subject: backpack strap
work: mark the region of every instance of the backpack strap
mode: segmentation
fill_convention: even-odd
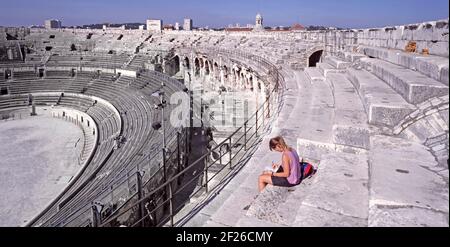
[[[302,159],[299,163],[300,169],[300,181],[304,180],[303,179],[304,173],[304,162],[303,157]]]

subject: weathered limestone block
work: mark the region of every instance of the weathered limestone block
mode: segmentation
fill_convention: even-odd
[[[348,69],[348,75],[350,80],[358,91],[367,114],[369,123],[374,125],[389,126],[393,127],[405,118],[410,113],[416,108],[413,105],[409,104],[391,88],[378,78],[366,71],[362,70]]]
[[[370,207],[369,215],[370,214],[368,225],[370,227],[448,227],[448,214],[441,212],[437,212],[430,209],[408,206],[396,206],[374,205]]]
[[[367,227],[368,225],[367,219],[364,219],[340,214],[321,209],[311,206],[305,205],[301,205],[299,209],[297,214],[296,219],[292,226],[297,227]]]
[[[369,217],[369,226],[448,226],[448,186],[442,176],[431,170],[439,170],[433,156],[427,150],[427,148],[416,143],[411,143],[402,139],[379,136],[374,136],[371,141],[372,145],[371,160],[371,193]]]
[[[399,66],[375,59],[365,58],[364,62],[368,64],[372,69],[373,73],[384,81],[398,92],[406,100],[410,103],[417,104],[422,102],[430,98],[448,94],[448,87],[437,81],[422,74],[404,68]]]
[[[445,59],[437,57],[417,57],[416,60],[416,67],[419,72],[426,75],[447,85],[448,85],[448,70],[449,64],[448,59]]]
[[[365,149],[370,149],[370,137],[369,139],[370,134],[368,129],[354,126],[350,126],[334,125],[333,128],[333,143],[348,146]]]
[[[309,193],[302,204],[306,206],[322,209],[337,214],[362,219],[367,219],[368,215],[368,200],[369,196],[368,183],[368,159],[366,155],[358,155],[342,153],[331,153],[333,154],[324,155],[319,166],[315,179],[311,185],[311,190],[315,193]],[[300,221],[299,216],[296,220]]]
[[[297,139],[297,151],[300,156],[303,157],[310,159],[317,160],[321,160],[321,157],[324,155],[335,151],[335,146],[334,144],[318,142],[304,139]]]

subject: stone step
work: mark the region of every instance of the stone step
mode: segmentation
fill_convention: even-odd
[[[320,161],[322,158],[322,156],[331,153],[335,152],[336,148],[336,145],[332,143],[328,142],[315,141],[307,139],[301,138],[297,138],[296,149],[300,157],[301,157],[308,160]]]
[[[448,174],[448,165],[439,165],[425,146],[399,138],[384,136],[374,136],[371,138],[370,171],[370,191],[369,214],[368,222],[370,226],[380,227],[387,226],[443,226],[448,227],[449,199]]]
[[[428,55],[423,55],[416,53],[409,53],[399,50],[393,49],[389,49],[378,47],[371,47],[363,46],[361,48],[366,55],[376,58],[417,71],[442,83],[448,86],[449,84],[449,62],[448,57],[443,57]]]
[[[267,185],[264,191],[260,193],[256,199],[251,204],[247,211],[246,217],[256,219],[266,225],[271,224],[275,224],[281,226],[289,226],[293,224],[295,219],[295,215],[299,207],[298,207],[307,194],[312,192],[310,187],[316,176],[312,176],[303,180],[299,185],[290,188]],[[314,164],[316,170],[318,165]]]
[[[389,85],[407,101],[413,104],[418,104],[430,98],[442,96],[449,93],[449,87],[437,81],[422,74],[388,62],[377,59],[369,58],[363,58],[361,61],[367,69],[371,71],[375,75],[380,78]]]
[[[329,64],[333,66],[334,68],[339,69],[344,69],[348,68],[351,64],[351,63],[342,60],[336,57],[328,56],[324,58],[324,61]]]
[[[383,126],[393,127],[403,119],[407,115],[415,109],[415,107],[407,102],[397,93],[380,79],[365,70],[358,70],[351,68],[349,68],[347,73],[348,77],[358,92],[366,112],[369,124]]]
[[[345,126],[346,128],[339,126],[343,129],[336,130],[336,138],[338,143],[315,141],[302,138],[297,138],[297,144],[296,149],[300,157],[308,161],[315,162],[320,162],[323,158],[325,156],[332,153],[366,154],[368,152],[365,147],[364,148],[354,147],[356,146],[366,146],[365,141],[368,138],[363,136],[368,136],[367,130],[362,130],[354,128],[352,130],[350,126]],[[351,135],[355,136],[358,131],[362,132],[363,137],[359,140],[359,138],[355,141],[340,140],[340,134],[344,134],[348,131]],[[343,141],[346,144],[338,144]]]
[[[335,101],[335,112],[333,130],[333,142],[336,144],[369,150],[369,130],[367,122],[367,116],[360,98],[357,92],[350,81],[346,78],[344,74],[330,74],[327,79],[331,84],[333,89]]]
[[[345,61],[352,63],[358,61],[362,58],[365,58],[366,56],[362,54],[358,53],[350,52],[344,52],[343,55],[345,57]]]
[[[325,78],[322,74],[318,68],[312,67],[307,67],[309,68],[305,68],[305,72],[308,78],[310,79],[311,83],[319,81],[325,81]]]
[[[322,74],[323,74],[326,78],[329,73],[345,73],[345,70],[341,69],[337,69],[330,65],[331,64],[325,63],[317,63],[317,67]]]
[[[366,154],[354,155],[356,154],[331,153],[324,156],[320,163],[319,167],[311,184],[308,193],[304,194],[302,200],[295,213],[295,222],[290,226],[317,226],[321,227],[326,226],[367,226],[369,194],[369,170],[368,158]]]

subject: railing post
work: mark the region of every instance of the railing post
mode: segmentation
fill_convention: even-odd
[[[259,109],[257,109],[255,116],[255,137],[258,138],[258,113]]]
[[[264,102],[262,106],[262,119],[263,123],[262,121],[262,126],[266,125],[265,124],[265,108],[266,102]]]
[[[247,122],[245,122],[244,125],[244,151],[247,151]]]
[[[138,200],[140,200],[143,198],[142,183],[142,177],[139,171],[136,172],[137,180]],[[139,204],[138,217],[139,220],[141,220],[141,222],[141,227],[144,227],[144,220],[142,220],[143,216],[145,215],[143,202],[140,202]]]
[[[208,193],[209,192],[208,187],[208,166],[207,157],[205,157],[204,160],[204,167],[205,165],[204,172],[204,185],[206,193]]]
[[[222,150],[223,144],[221,147],[220,145],[219,152],[219,164],[222,165]]]
[[[173,195],[172,186],[172,182],[170,182],[168,183],[169,191],[169,205],[170,221],[170,226],[172,227],[174,226],[173,217]]]
[[[181,144],[180,143],[181,139],[180,134],[181,136],[180,132],[177,132],[177,174],[179,174],[181,170],[181,152],[180,148]],[[177,182],[179,185],[180,179],[180,177],[177,178]]]
[[[232,167],[232,138],[230,135],[229,139],[230,137],[229,142],[229,168],[231,171]]]
[[[164,160],[162,160],[163,166],[163,177],[165,183],[167,181],[166,168],[166,147],[163,147],[163,155],[162,159]]]

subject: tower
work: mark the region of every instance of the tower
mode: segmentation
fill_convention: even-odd
[[[184,23],[183,28],[185,31],[192,31],[193,26],[193,22],[192,19],[184,19]]]
[[[262,31],[264,30],[263,23],[263,19],[261,15],[261,14],[258,13],[256,17],[256,19],[255,26],[253,30],[256,31]]]

